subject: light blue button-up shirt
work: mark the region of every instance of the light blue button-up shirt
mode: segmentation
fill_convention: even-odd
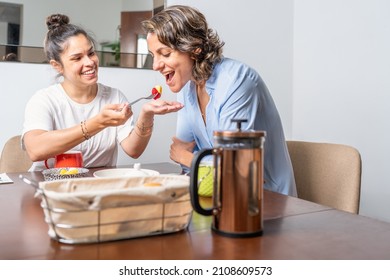
[[[242,63],[225,57],[221,62],[215,65],[212,75],[206,83],[206,90],[211,98],[206,108],[206,126],[203,122],[197,99],[195,82],[188,82],[178,94],[178,101],[184,104],[184,108],[178,112],[177,137],[182,140],[189,142],[195,140],[196,144],[194,152],[207,148],[212,148],[214,144],[213,134],[214,130],[236,130],[237,124],[230,121],[234,119],[246,119],[247,122],[242,123],[242,130],[259,130],[266,131],[266,138],[264,148],[264,188],[273,191],[288,195],[296,196],[296,189],[292,167],[279,114],[272,98],[265,84],[258,73],[253,69]]]

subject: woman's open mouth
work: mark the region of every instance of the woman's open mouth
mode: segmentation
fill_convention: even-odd
[[[174,71],[172,72],[171,72],[165,75],[166,81],[167,84],[171,82],[173,77],[175,73]]]

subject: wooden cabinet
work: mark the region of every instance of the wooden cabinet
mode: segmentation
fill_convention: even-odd
[[[121,53],[120,64],[121,67],[137,67],[137,60],[142,59],[142,56],[137,55],[138,52],[137,47],[137,39],[146,33],[142,30],[141,22],[152,17],[152,11],[138,11],[136,12],[121,12],[120,44]]]

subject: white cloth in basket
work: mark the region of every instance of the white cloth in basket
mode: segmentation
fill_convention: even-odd
[[[52,207],[68,209],[68,210],[77,209],[88,209],[95,210],[123,206],[142,204],[168,202],[176,199],[189,192],[189,177],[180,175],[158,175],[156,176],[133,177],[123,178],[79,178],[67,180],[61,180],[40,182],[40,188],[48,199],[54,203]],[[145,184],[153,182],[160,183],[162,186],[145,186]]]

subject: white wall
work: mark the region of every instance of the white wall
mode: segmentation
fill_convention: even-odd
[[[151,0],[121,0],[122,4],[122,6],[121,10],[124,11],[149,11],[153,10],[153,1]]]
[[[390,180],[389,173],[390,141],[389,123],[390,117],[390,52],[390,0],[295,0],[294,29],[294,92],[293,115],[293,137],[299,139],[349,144],[355,147],[361,152],[363,165],[361,203],[361,214],[390,221]]]

